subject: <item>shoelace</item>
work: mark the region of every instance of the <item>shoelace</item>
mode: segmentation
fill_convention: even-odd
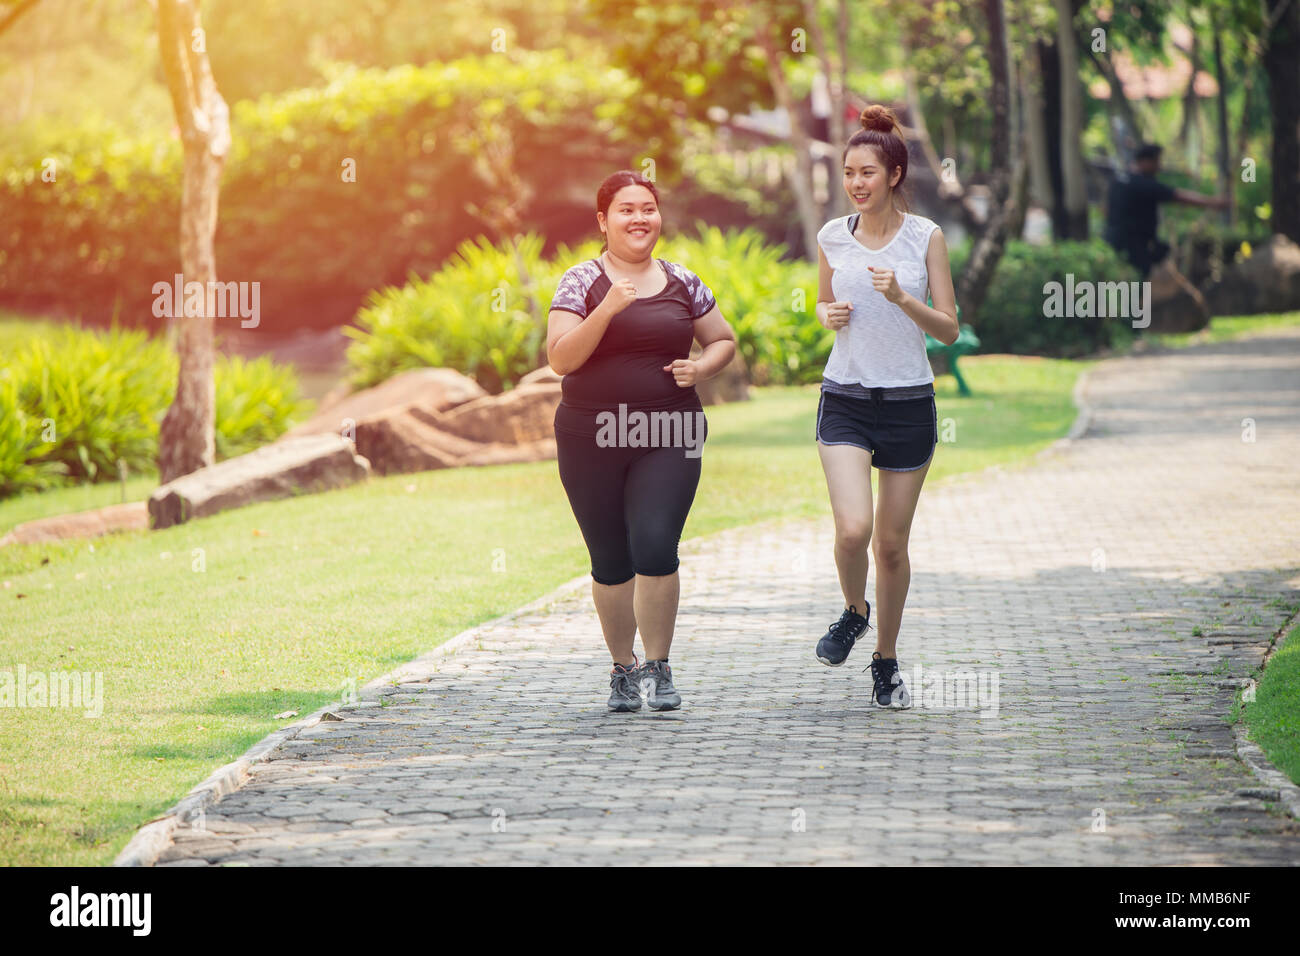
[[[611,678],[610,683],[612,688],[620,681],[626,682],[631,690],[635,690],[638,686],[638,679],[641,666],[634,653],[634,662],[631,667],[615,664],[611,671]]]
[[[856,612],[846,608],[842,614],[840,619],[833,623],[829,629],[831,636],[836,640],[842,642],[848,642],[848,637],[845,632],[849,626],[850,614]],[[868,622],[867,629],[872,628]]]
[[[653,680],[657,686],[662,679],[671,682],[670,666],[662,662],[648,662],[644,667],[642,672],[645,677]]]
[[[882,687],[885,692],[892,690],[894,685],[891,679],[893,675],[897,673],[898,667],[897,658],[893,659],[874,659],[870,662],[869,667],[873,674],[873,686],[872,701],[877,700],[881,695]]]

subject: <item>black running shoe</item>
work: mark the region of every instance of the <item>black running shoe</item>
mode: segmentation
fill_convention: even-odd
[[[872,700],[879,706],[894,709],[906,709],[911,707],[910,695],[898,670],[898,662],[896,658],[882,658],[879,652],[873,652],[870,666],[873,676],[873,687]]]
[[[852,605],[844,610],[839,620],[832,624],[825,635],[819,640],[816,650],[816,657],[823,663],[829,666],[839,666],[846,660],[855,642],[869,628],[870,603],[866,602],[866,615],[857,614],[856,605]]]
[[[640,669],[634,654],[634,664],[629,668],[617,663],[612,667],[610,680],[611,692],[607,706],[614,712],[627,712],[640,710],[642,703],[640,688]]]

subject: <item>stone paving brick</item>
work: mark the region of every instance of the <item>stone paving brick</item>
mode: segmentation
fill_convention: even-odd
[[[1300,332],[1100,362],[1087,387],[1094,418],[1086,437],[1026,463],[927,485],[912,528],[910,591],[900,639],[900,664],[919,706],[904,713],[872,709],[866,646],[835,671],[816,663],[812,647],[839,610],[830,518],[768,522],[682,543],[682,606],[671,660],[685,706],[676,713],[609,714],[605,707],[608,663],[588,590],[567,593],[545,610],[512,620],[441,662],[427,677],[372,691],[253,766],[248,784],[207,809],[203,831],[180,828],[158,865],[392,864],[869,864],[889,860],[922,864],[1294,864],[1300,861],[1300,826],[1259,797],[1269,795],[1236,759],[1227,715],[1240,680],[1253,672],[1300,596]],[[962,674],[998,681],[996,699],[945,708]]]

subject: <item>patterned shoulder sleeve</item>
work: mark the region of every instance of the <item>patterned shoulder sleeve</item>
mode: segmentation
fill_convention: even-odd
[[[691,306],[691,320],[697,320],[712,311],[716,305],[716,300],[710,288],[691,270],[682,265],[664,260],[669,269],[685,286]]]
[[[564,273],[558,285],[550,306],[551,310],[559,310],[571,312],[585,318],[588,313],[586,294],[599,274],[599,266],[593,261],[587,261],[571,267]]]

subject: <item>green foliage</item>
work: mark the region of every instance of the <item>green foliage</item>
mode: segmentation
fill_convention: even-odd
[[[119,461],[124,461],[130,474],[154,470],[160,424],[173,399],[179,363],[170,346],[142,331],[114,328],[106,332],[64,327],[30,338],[13,351],[0,373],[0,497],[84,481],[117,480]],[[297,377],[292,368],[275,365],[265,357],[249,362],[236,357],[217,356],[214,369],[216,453],[219,459],[244,453],[282,434],[308,407],[299,399]]]
[[[1045,317],[1045,285],[1050,282],[1065,283],[1067,274],[1073,273],[1075,285],[1082,282],[1127,282],[1139,279],[1138,272],[1101,239],[1085,241],[1062,241],[1039,247],[1022,241],[1009,242],[996,270],[978,317],[972,324],[982,343],[981,352],[993,353],[1033,354],[1068,358],[1085,356],[1103,348],[1121,348],[1132,339],[1131,320],[1119,318]],[[954,283],[958,283],[970,254],[969,242],[952,248],[950,255]]]
[[[462,243],[444,267],[424,280],[413,275],[407,285],[375,291],[355,319],[358,328],[344,327],[344,333],[357,340],[347,351],[354,370],[353,385],[358,388],[377,384],[398,370],[428,366],[452,367],[478,380],[485,388],[496,392],[545,362],[545,317],[564,268],[542,262],[542,238],[531,233],[514,243],[495,246],[484,237]]]
[[[274,440],[288,430],[294,420],[302,417],[314,403],[299,399],[298,376],[291,366],[277,365],[266,355],[248,361],[239,356],[219,356],[214,370],[215,388],[215,453],[218,460],[240,456]]]

